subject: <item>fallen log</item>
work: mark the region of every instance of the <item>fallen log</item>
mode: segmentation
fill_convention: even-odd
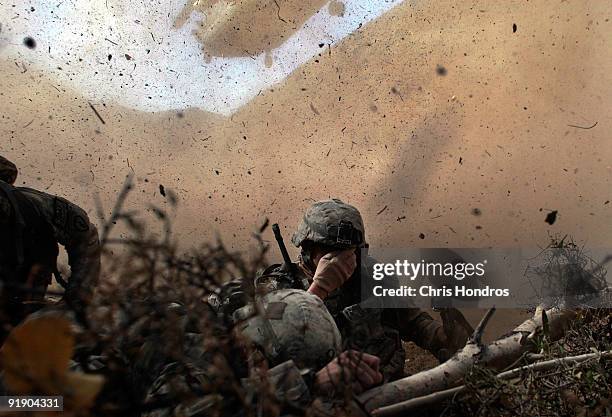
[[[373,410],[372,415],[378,417],[390,417],[404,415],[410,411],[446,400],[466,390],[466,386],[462,385],[457,387],[437,392]],[[542,371],[556,368],[560,365],[581,363],[593,359],[612,358],[612,351],[591,353],[568,357],[563,357],[535,363],[516,368],[497,374],[495,378],[504,379],[510,379],[526,371]]]
[[[537,350],[537,338],[545,333],[549,341],[554,341],[562,337],[569,323],[576,315],[576,311],[553,308],[545,311],[538,307],[533,317],[524,322],[516,328],[507,336],[485,346],[481,344],[481,337],[485,327],[494,310],[490,310],[481,322],[463,349],[458,352],[449,360],[432,369],[368,390],[357,397],[358,402],[369,412],[387,406],[458,386],[469,371],[476,364],[493,369],[500,370],[512,363],[523,354]]]

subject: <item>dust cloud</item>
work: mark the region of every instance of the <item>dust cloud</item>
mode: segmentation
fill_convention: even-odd
[[[264,91],[229,117],[193,109],[179,109],[174,112],[142,112],[110,102],[92,101],[99,119],[82,93],[59,83],[53,75],[22,62],[7,60],[1,64],[1,154],[15,161],[21,169],[19,183],[65,196],[82,206],[95,218],[94,197],[98,193],[108,210],[127,173],[135,173],[136,185],[128,206],[145,210],[149,202],[167,207],[166,197],[160,195],[160,184],[177,194],[181,202],[175,214],[176,234],[185,248],[220,235],[231,247],[244,248],[256,228],[267,218],[280,223],[287,239],[307,206],[315,200],[335,196],[361,208],[367,227],[367,238],[372,246],[508,246],[546,244],[551,233],[569,234],[593,247],[612,245],[612,143],[609,139],[612,92],[611,18],[612,4],[605,2],[474,2],[405,2],[330,47],[322,44],[319,53],[282,82]],[[275,2],[263,2],[260,10],[244,10],[262,21],[233,18],[214,33],[207,29],[197,36],[213,53],[234,55],[246,44],[249,53],[272,49],[325,3],[313,2],[299,10],[279,1],[282,22],[278,18]],[[544,222],[548,212],[559,212],[553,225]]]
[[[321,0],[312,1],[290,0],[265,0],[225,1],[209,0],[190,3],[181,11],[175,23],[176,27],[181,27],[195,10],[205,17],[199,23],[199,28],[194,32],[205,52],[212,56],[240,57],[254,55],[277,48],[285,42],[291,34],[303,27],[309,17],[317,13],[327,1]]]

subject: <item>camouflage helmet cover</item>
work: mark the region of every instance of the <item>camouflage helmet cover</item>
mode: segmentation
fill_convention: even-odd
[[[266,331],[264,319],[272,329],[275,347],[277,353],[275,358],[267,358],[271,366],[275,366],[281,362],[292,359],[299,368],[320,369],[341,352],[341,336],[334,320],[319,297],[302,290],[292,289],[284,289],[271,292],[261,298],[265,312],[265,319],[259,316],[254,316],[238,324],[238,329],[258,347],[264,347],[270,336]]]
[[[365,232],[362,218],[360,212],[353,206],[345,203],[338,199],[331,199],[317,202],[307,209],[300,223],[296,232],[292,238],[292,243],[299,248],[305,241],[309,241],[339,248],[345,248],[358,247],[363,245],[365,241]]]
[[[4,157],[0,156],[0,180],[10,184],[13,184],[17,178],[18,172],[16,165]]]

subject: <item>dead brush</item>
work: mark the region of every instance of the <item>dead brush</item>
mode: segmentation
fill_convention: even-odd
[[[612,311],[609,307],[609,299],[600,298],[594,308],[589,308],[586,295],[603,291],[606,298],[610,295],[605,291],[606,275],[604,265],[610,257],[598,264],[572,241],[564,239],[552,239],[550,246],[542,254],[545,260],[540,268],[529,271],[536,276],[551,283],[560,283],[557,302],[567,303],[569,299],[573,306],[580,305],[576,319],[572,321],[563,338],[555,342],[550,342],[545,331],[536,341],[538,352],[524,355],[510,367],[523,367],[520,372],[507,371],[500,374],[481,367],[474,367],[465,379],[465,389],[456,395],[440,415],[449,416],[605,416],[612,414],[612,361],[609,353],[612,349]],[[499,378],[507,373],[511,378]],[[574,360],[589,356],[586,360]]]
[[[171,221],[166,212],[157,207],[149,207],[161,228],[161,233],[151,232],[151,226],[138,217],[139,213],[124,211],[123,205],[132,187],[129,176],[108,219],[99,205],[98,212],[102,224],[101,239],[108,278],[103,280],[86,314],[79,320],[80,330],[74,360],[84,372],[101,373],[107,380],[91,411],[91,415],[119,415],[123,416],[162,413],[171,409],[185,410],[195,401],[205,398],[211,401],[207,415],[229,415],[238,408],[245,415],[256,415],[262,404],[268,404],[264,409],[274,408],[269,388],[264,383],[256,393],[247,393],[240,384],[240,378],[248,374],[246,345],[239,335],[219,320],[206,301],[225,281],[245,277],[245,291],[252,296],[252,287],[249,282],[264,265],[267,248],[260,235],[264,228],[253,234],[255,247],[249,259],[243,254],[229,251],[220,241],[183,252],[179,251],[172,233]],[[150,392],[168,367],[172,367],[171,375],[180,377],[166,384],[164,394],[151,397]],[[127,231],[118,237],[111,236],[116,224],[122,224]],[[167,190],[172,207],[177,203],[171,191]]]
[[[266,264],[267,245],[261,236],[267,226],[267,220],[253,235],[254,243],[248,255],[228,250],[220,240],[185,251],[180,250],[172,232],[172,220],[166,211],[152,205],[149,209],[157,223],[145,222],[138,212],[126,211],[123,206],[132,188],[132,179],[129,175],[108,218],[104,217],[102,205],[98,203],[104,274],[92,300],[85,308],[62,304],[40,311],[43,318],[53,314],[50,322],[73,328],[66,338],[58,337],[67,346],[64,353],[67,361],[71,358],[70,372],[80,377],[94,376],[100,383],[85,406],[75,409],[69,403],[64,413],[77,416],[162,416],[179,415],[242,416],[278,416],[282,410],[298,415],[311,415],[313,410],[291,409],[278,401],[266,376],[267,364],[265,360],[253,360],[258,354],[231,325],[221,318],[207,301],[225,282],[239,279],[247,303],[254,299],[256,291],[253,280]],[[46,381],[27,381],[32,383],[31,393],[48,394],[42,387],[57,386]],[[178,203],[171,190],[165,190],[172,209]],[[27,344],[33,335],[25,334],[21,341]],[[257,383],[245,384],[243,378],[250,378]],[[114,233],[118,224],[122,229],[121,233]],[[30,362],[38,360],[29,356]]]

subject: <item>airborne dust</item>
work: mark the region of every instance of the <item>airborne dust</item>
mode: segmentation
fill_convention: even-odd
[[[67,197],[82,206],[95,218],[93,199],[97,193],[108,210],[126,174],[134,172],[137,182],[129,206],[142,209],[149,201],[165,207],[169,189],[180,199],[175,218],[176,235],[186,247],[220,234],[230,246],[244,249],[252,231],[267,218],[281,224],[287,240],[303,209],[315,200],[337,195],[362,209],[371,246],[511,246],[548,243],[549,233],[568,233],[592,246],[611,246],[612,145],[609,140],[612,82],[610,44],[612,37],[612,4],[601,2],[403,2],[332,45],[312,40],[319,52],[282,81],[260,92],[230,116],[187,107],[163,112],[145,112],[86,95],[73,85],[63,84],[58,74],[71,72],[71,62],[88,59],[98,72],[113,71],[114,77],[130,77],[110,65],[117,60],[138,72],[139,56],[147,51],[131,52],[128,40],[111,37],[97,41],[109,49],[102,56],[65,56],[65,63],[53,69],[39,68],[28,60],[28,53],[53,54],[55,46],[33,33],[18,33],[11,29],[11,19],[25,19],[41,10],[22,0],[2,20],[1,153],[16,162],[21,170],[18,183]],[[177,29],[191,16],[203,21],[193,35],[202,45],[206,58],[266,54],[266,66],[284,65],[273,53],[314,14],[340,20],[350,18],[349,8],[342,3],[280,1],[264,2],[202,2],[168,18]],[[22,57],[2,53],[11,41],[23,50]],[[167,83],[155,88],[172,88],[173,72],[167,72]],[[142,36],[155,38],[155,28],[147,28]],[[217,21],[201,18],[207,13]]]

